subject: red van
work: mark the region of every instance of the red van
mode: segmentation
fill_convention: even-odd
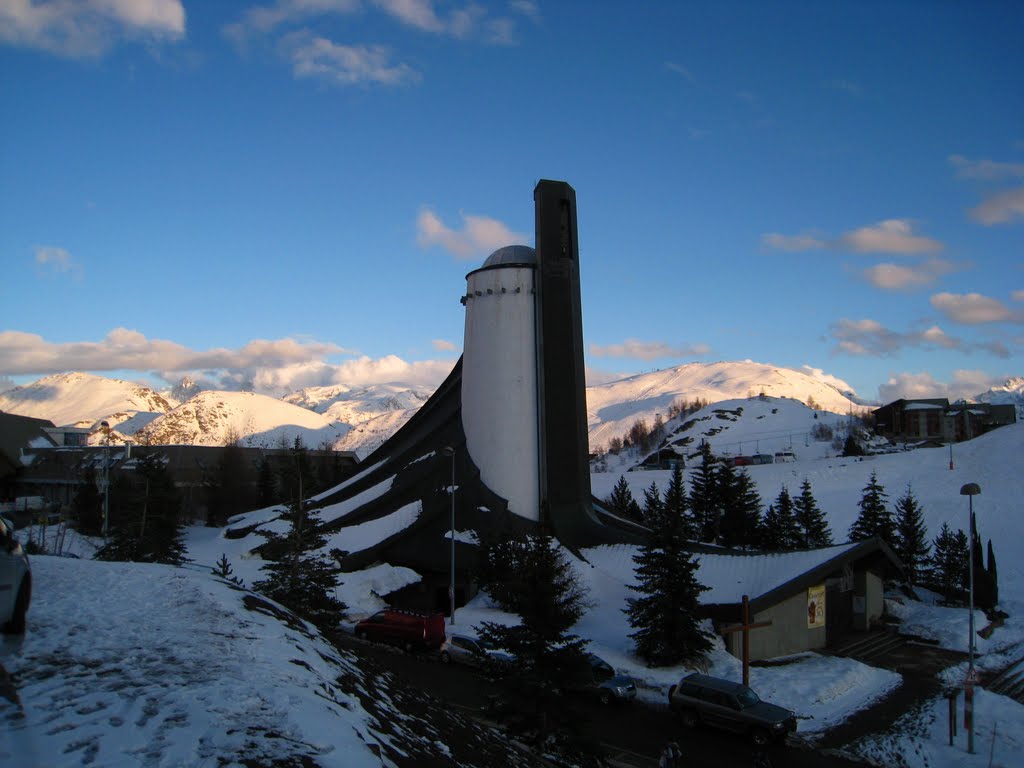
[[[381,611],[355,624],[355,635],[360,638],[397,645],[408,651],[417,650],[437,650],[444,643],[446,636],[444,615],[440,613],[429,614],[390,608]]]

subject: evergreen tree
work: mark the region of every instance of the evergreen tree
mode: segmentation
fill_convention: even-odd
[[[793,500],[794,514],[800,531],[799,540],[799,549],[811,549],[831,546],[833,542],[829,525],[825,516],[819,507],[813,494],[810,481],[806,477],[801,484],[801,493]]]
[[[651,665],[668,666],[686,662],[695,662],[712,648],[711,640],[701,629],[698,614],[700,593],[708,589],[696,580],[698,563],[686,548],[685,525],[683,519],[668,510],[667,506],[660,504],[661,519],[650,520],[651,535],[633,559],[636,566],[637,584],[629,588],[642,596],[627,599],[626,613],[631,627],[636,631],[629,636],[634,640],[637,654]]]
[[[259,500],[259,504],[263,507],[271,506],[279,501],[280,497],[278,491],[277,481],[272,468],[266,456],[263,456],[260,460],[257,470],[257,488]]]
[[[891,545],[895,539],[895,523],[891,513],[886,505],[887,495],[883,487],[878,483],[876,473],[872,472],[868,484],[864,487],[859,504],[860,512],[849,532],[849,541],[860,541],[868,539],[874,536],[879,536]]]
[[[977,531],[977,526],[975,525],[972,554],[974,571],[974,604],[986,611],[992,610],[995,606],[997,601],[996,586],[989,571],[985,567],[981,539]]]
[[[791,551],[799,548],[801,533],[794,514],[793,502],[787,488],[783,486],[774,504],[770,505],[763,521],[760,538],[762,548],[771,551]]]
[[[621,517],[638,522],[643,522],[642,510],[632,495],[630,487],[624,475],[622,475],[613,488],[611,494],[604,500],[610,511]]]
[[[954,534],[947,523],[943,523],[939,533],[933,542],[929,583],[931,587],[942,594],[947,601],[958,599],[963,595],[967,587],[968,559],[968,538],[961,529]]]
[[[655,482],[652,482],[648,489],[644,489],[644,499],[643,518],[644,524],[650,527],[664,524],[664,520],[665,506],[661,498],[659,490]]]
[[[716,467],[717,461],[712,452],[710,445],[705,442],[701,444],[700,451],[701,461],[691,474],[690,507],[697,525],[701,542],[715,542],[719,532],[719,524],[720,500],[716,480]]]
[[[994,592],[994,603],[998,605],[998,576],[996,560],[993,547],[992,540],[990,539],[987,546],[987,571],[991,580],[992,585]]]
[[[253,508],[255,500],[252,491],[252,466],[246,462],[244,451],[235,441],[224,447],[213,477],[208,480],[206,487],[208,503],[207,526],[223,526],[233,516]]]
[[[344,554],[338,550],[332,550],[330,555],[324,553],[326,539],[319,527],[318,510],[309,510],[304,502],[289,504],[289,510],[284,517],[290,525],[285,535],[263,530],[257,532],[267,540],[262,548],[264,558],[271,561],[263,568],[267,578],[254,584],[253,589],[284,605],[301,617],[321,627],[332,627],[342,618],[347,607],[336,595],[339,570],[335,561]]]
[[[226,553],[222,553],[222,557],[220,559],[211,570],[212,574],[239,587],[244,586],[243,580],[233,575],[233,570],[227,557]]]
[[[866,455],[864,450],[851,432],[845,439],[842,455],[844,457],[857,457]]]
[[[761,500],[755,485],[746,471],[735,473],[730,468],[724,475],[720,474],[720,487],[722,491],[722,500],[723,512],[721,528],[721,543],[726,546],[747,548],[757,546],[759,542],[759,531],[761,523]],[[723,463],[723,468],[729,466]]]
[[[96,558],[102,560],[124,560],[138,562],[152,562],[178,565],[185,561],[181,509],[181,496],[161,457],[155,452],[137,459],[134,479],[122,475],[117,486],[117,493],[112,495],[117,501],[116,509],[111,507],[110,539],[96,554]]]
[[[82,482],[77,491],[72,502],[72,506],[77,522],[77,530],[84,535],[98,535],[102,534],[103,512],[103,496],[98,487],[95,469],[90,464],[83,473]]]
[[[904,564],[909,582],[913,585],[919,583],[928,560],[931,547],[927,538],[927,532],[924,522],[922,510],[909,485],[906,492],[895,504],[895,515],[896,535],[893,544],[896,553]]]
[[[680,525],[681,534],[686,539],[695,539],[697,535],[697,527],[688,502],[683,474],[682,461],[676,461],[672,467],[670,479],[664,498],[665,514],[673,521],[671,525]]]
[[[564,709],[559,693],[586,662],[583,656],[585,641],[569,632],[586,610],[586,595],[577,582],[573,568],[560,547],[544,528],[535,533],[510,537],[504,544],[483,548],[482,557],[498,556],[499,560],[485,565],[484,573],[494,576],[504,573],[501,586],[490,580],[481,583],[491,596],[508,611],[519,616],[520,623],[509,626],[493,622],[480,622],[478,633],[483,640],[505,649],[513,656],[517,682],[532,686],[532,697],[543,734],[549,716]]]

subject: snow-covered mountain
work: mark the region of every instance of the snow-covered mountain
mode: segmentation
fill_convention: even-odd
[[[1013,404],[1018,406],[1018,412],[1024,405],[1024,377],[1011,377],[1001,386],[992,388],[985,392],[978,395],[975,399],[980,402],[984,402],[992,404]]]
[[[432,393],[428,390],[407,387],[401,384],[380,384],[362,388],[356,388],[343,385],[305,388],[285,396],[284,401],[312,410],[336,421],[355,426],[383,415],[417,409],[425,403]]]
[[[164,396],[147,387],[131,382],[79,372],[49,375],[30,384],[13,388],[0,393],[0,410],[15,414],[50,420],[57,426],[77,426],[90,427],[103,419],[116,426],[133,419],[139,419],[139,426],[179,405],[178,401]],[[134,425],[129,424],[124,432],[130,435]]]
[[[223,445],[236,438],[244,445],[271,447],[291,444],[295,437],[301,437],[305,445],[312,447],[334,443],[344,436],[349,428],[313,411],[270,397],[248,392],[203,391],[181,405],[156,419],[136,434],[138,440],[152,444]]]
[[[624,436],[636,420],[641,419],[652,425],[658,413],[666,420],[671,404],[686,400],[692,402],[698,399],[711,403],[755,397],[761,394],[779,398],[789,398],[805,403],[813,401],[820,410],[841,414],[858,413],[868,410],[831,384],[801,371],[748,361],[738,362],[692,363],[635,376],[587,388],[589,435],[591,448],[606,446],[611,438]]]

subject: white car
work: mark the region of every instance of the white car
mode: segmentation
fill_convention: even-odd
[[[512,664],[513,660],[510,655],[478,638],[459,634],[453,634],[448,637],[440,650],[440,658],[443,663],[457,662],[484,669],[506,667]]]
[[[22,634],[25,630],[26,616],[31,598],[31,574],[28,556],[13,535],[13,525],[6,519],[0,516],[0,628],[6,634]]]

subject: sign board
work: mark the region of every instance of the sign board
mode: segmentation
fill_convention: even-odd
[[[809,587],[807,591],[807,628],[820,628],[825,626],[826,594],[826,589],[824,584],[816,586]]]

